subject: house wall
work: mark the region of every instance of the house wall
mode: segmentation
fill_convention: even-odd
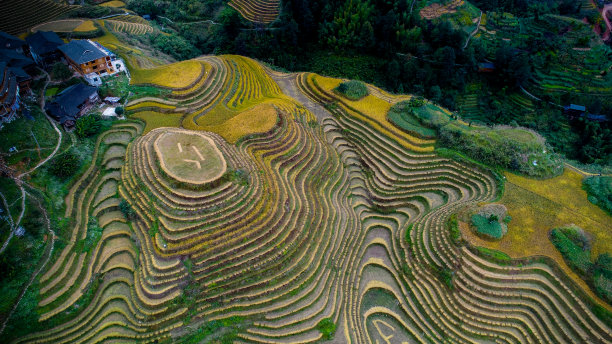
[[[86,113],[95,105],[99,98],[98,94],[96,93],[90,97],[79,107],[80,109],[78,116],[79,117],[83,116]]]
[[[114,71],[112,66],[112,62],[110,56],[105,57],[101,58],[82,64],[76,64],[75,62],[68,58],[67,59],[72,67],[84,75],[95,72],[100,75],[102,72],[113,73]]]

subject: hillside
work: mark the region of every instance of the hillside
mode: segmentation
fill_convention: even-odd
[[[128,0],[71,8],[70,19],[52,12],[25,22],[14,33],[55,30],[66,43],[80,32],[115,54],[128,70],[104,78],[90,107],[70,125],[52,118],[49,104],[86,79],[60,59],[50,66],[37,66],[18,118],[0,127],[0,292],[0,339],[12,343],[612,343],[612,218],[609,212],[611,179],[608,173],[608,121],[568,120],[558,102],[589,98],[606,112],[611,81],[602,71],[612,66],[611,50],[591,28],[557,7],[529,9],[538,13],[522,16],[519,1],[502,1],[493,9],[479,1],[304,2],[232,0],[227,3],[171,3]],[[289,12],[299,8],[314,27],[315,17],[333,16],[317,29],[325,42],[315,48],[292,67],[309,66],[308,71],[290,71],[273,65],[301,50],[279,51],[277,60],[253,58],[251,43],[268,50],[305,37],[276,36],[285,29],[302,25]],[[525,62],[526,46],[571,25],[555,38],[567,43]],[[580,164],[559,153],[556,147],[578,141],[596,164]],[[549,133],[525,122],[551,119],[560,127]],[[497,71],[478,71],[477,55],[495,61]],[[368,54],[380,44],[393,53],[383,58]],[[356,48],[355,38],[368,40],[370,28],[375,45]],[[584,140],[565,134],[582,125]],[[380,32],[394,28],[395,38],[377,38]],[[90,11],[115,11],[110,17],[86,14]],[[14,11],[33,12],[28,6],[11,4]],[[530,64],[528,77],[519,77],[524,62]],[[369,81],[396,80],[393,88]],[[234,35],[241,37],[232,47],[225,45]],[[575,50],[578,41],[589,45],[587,50]],[[575,18],[594,8],[572,11]],[[56,9],[69,7],[49,0]],[[402,61],[395,72],[387,66]]]
[[[18,338],[16,342],[74,342],[115,338],[124,341],[155,339],[169,341],[210,339],[222,327],[225,339],[255,342],[310,342],[323,338],[318,326],[326,318],[336,325],[336,340],[361,342],[389,332],[406,340],[435,341],[450,339],[469,342],[478,338],[503,338],[508,342],[612,340],[609,327],[593,313],[593,301],[549,261],[539,259],[500,263],[489,260],[449,231],[451,214],[469,205],[500,199],[503,182],[495,172],[470,163],[443,158],[432,151],[435,141],[420,139],[400,130],[375,113],[379,107],[402,100],[377,91],[367,100],[348,103],[324,88],[333,81],[311,74],[281,74],[239,55],[195,59],[204,71],[173,85],[164,100],[151,97],[132,99],[127,109],[135,120],[116,124],[97,139],[92,164],[72,186],[66,200],[66,216],[71,219],[65,247],[57,251],[40,278],[37,311],[40,315],[39,330]],[[201,178],[198,169],[213,169],[208,146],[215,149],[218,171]],[[527,316],[534,311],[547,327]],[[173,117],[175,126],[199,131],[167,128]],[[251,121],[261,125],[235,125]]]

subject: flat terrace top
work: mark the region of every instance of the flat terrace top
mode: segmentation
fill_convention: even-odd
[[[154,145],[155,150],[162,168],[166,174],[175,179],[182,182],[194,184],[204,184],[215,180],[219,178],[226,172],[227,166],[226,162],[221,152],[211,138],[207,137],[204,133],[169,128],[155,140]]]

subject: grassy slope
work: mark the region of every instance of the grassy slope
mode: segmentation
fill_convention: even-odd
[[[549,240],[548,236],[550,229],[574,223],[594,236],[592,253],[595,258],[599,253],[612,252],[612,222],[607,214],[596,206],[588,202],[586,193],[582,188],[582,175],[570,169],[566,169],[563,175],[546,180],[536,180],[506,173],[505,193],[499,202],[508,208],[508,214],[513,218],[508,225],[508,232],[501,240],[493,242],[480,239],[463,223],[461,227],[463,235],[473,244],[502,251],[514,258],[541,255],[553,258],[572,279],[576,282],[591,296],[598,300],[583,280],[568,267],[560,253]]]

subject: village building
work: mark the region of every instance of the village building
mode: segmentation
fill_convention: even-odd
[[[494,63],[490,62],[482,62],[478,64],[478,71],[482,73],[491,73],[495,71],[495,67]]]
[[[14,68],[20,68],[28,73],[35,74],[36,72],[36,64],[34,60],[27,56],[23,53],[19,53],[13,50],[5,49],[0,49],[0,61],[5,62],[9,67]]]
[[[7,33],[0,31],[0,49],[12,50],[13,51],[22,54],[28,54],[28,47],[25,41]]]
[[[570,104],[570,105],[564,107],[564,112],[567,117],[571,120],[582,117],[585,115],[586,111],[586,107],[584,106],[574,104]]]
[[[71,68],[83,76],[90,85],[97,86],[102,84],[101,78],[107,76],[112,75],[125,70],[123,60],[117,59],[116,55],[101,45],[90,40],[73,40],[69,43],[61,46],[58,49],[62,52]]]
[[[91,86],[80,83],[69,87],[60,93],[53,101],[46,104],[45,109],[48,114],[66,128],[72,128],[75,124],[77,119],[89,111],[96,103],[99,99],[96,87]]]
[[[17,111],[20,107],[19,86],[17,82],[17,78],[11,71],[5,62],[0,62],[0,124],[10,122],[15,119],[17,115]]]
[[[37,31],[37,32],[27,37],[26,40],[29,46],[30,54],[37,64],[44,67],[49,66],[57,62],[62,58],[62,54],[59,49],[60,46],[64,45],[64,41],[54,32],[50,31]]]

